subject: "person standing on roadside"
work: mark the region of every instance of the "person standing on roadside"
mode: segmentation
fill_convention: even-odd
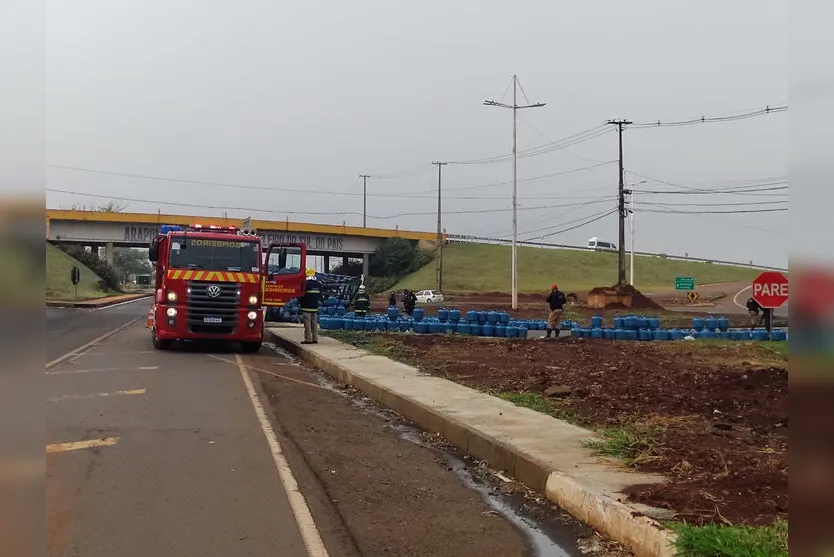
[[[309,267],[306,271],[306,278],[304,289],[304,294],[299,298],[304,328],[304,340],[301,344],[313,344],[318,343],[318,313],[322,289],[322,284],[316,279],[316,271]]]
[[[370,298],[366,292],[366,288],[364,285],[360,285],[358,289],[358,293],[354,301],[354,312],[357,317],[363,317],[367,316],[370,306]]]
[[[391,306],[396,307],[397,303],[396,294],[393,290],[389,296],[389,307]]]
[[[555,331],[555,338],[559,338],[560,324],[560,319],[563,311],[563,307],[566,302],[566,297],[558,288],[557,284],[553,284],[549,295],[546,300],[549,305],[550,311],[548,317],[546,332],[546,338],[550,338],[552,333]]]
[[[751,296],[747,301],[746,306],[748,310],[750,321],[750,329],[753,330],[761,324],[763,316],[760,313],[762,309],[758,302]]]
[[[411,316],[416,305],[417,299],[416,295],[410,290],[405,290],[404,293],[403,303],[405,312],[410,316]]]

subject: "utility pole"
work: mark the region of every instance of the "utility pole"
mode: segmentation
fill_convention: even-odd
[[[635,279],[634,263],[635,243],[635,231],[634,227],[635,219],[635,202],[636,192],[634,189],[635,184],[632,184],[628,190],[624,192],[630,195],[630,262],[629,283],[636,288]],[[647,182],[645,179],[637,184],[638,186]]]
[[[623,158],[623,141],[622,136],[624,127],[633,122],[623,119],[618,120],[609,120],[607,124],[618,126],[619,146],[619,200],[618,204],[619,220],[618,271],[618,279],[617,286],[623,286],[626,284],[625,261],[625,220],[628,214],[625,205],[624,171]]]
[[[512,78],[513,98],[513,104],[509,105],[491,100],[484,101],[483,105],[512,109],[513,115],[513,179],[512,212],[513,234],[511,256],[511,287],[512,309],[516,310],[518,306],[518,286],[517,263],[517,111],[520,109],[544,107],[547,103],[537,103],[526,105],[518,105],[517,100],[518,80],[515,74]]]
[[[369,175],[360,174],[360,178],[362,178],[363,182],[363,228],[367,227],[367,179],[371,176]]]
[[[441,213],[442,171],[442,167],[448,164],[447,162],[435,161],[431,163],[437,165],[438,171],[437,216],[437,248],[438,252],[437,263],[437,288],[442,294],[443,262],[442,256],[443,254],[443,241],[441,219],[442,211]]]

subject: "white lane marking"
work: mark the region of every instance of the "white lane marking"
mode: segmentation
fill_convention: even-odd
[[[135,389],[131,390],[127,390],[117,391],[113,393],[98,393],[78,395],[64,395],[47,399],[47,402],[57,402],[67,400],[80,400],[101,397],[127,396],[134,395],[146,394],[146,389]]]
[[[328,554],[305,500],[286,460],[274,431],[257,394],[240,355],[236,354],[235,359],[264,434],[268,443],[281,480],[300,531],[304,544],[310,557],[327,557]]]
[[[119,438],[117,437],[112,437],[110,438],[105,438],[74,442],[60,443],[46,445],[46,454],[64,452],[99,447],[115,445]]]
[[[148,300],[154,296],[150,293],[149,295],[138,298],[117,303],[97,308],[94,308],[90,311],[99,311],[106,310],[111,308],[133,303],[144,300]]]
[[[739,295],[740,295],[747,290],[751,289],[753,285],[751,285],[742,289],[735,294],[733,298],[733,303],[738,307],[742,309],[747,309],[746,306],[739,303],[738,300]]]
[[[105,368],[83,369],[63,370],[53,371],[46,374],[51,376],[79,374],[120,371],[146,371],[159,369],[159,366],[144,366],[142,367],[138,367],[134,369],[122,368]]]
[[[69,359],[81,355],[84,351],[109,338],[143,319],[143,317],[132,319],[132,320],[117,328],[110,331],[87,343],[57,358],[46,364],[45,368],[48,370]]]

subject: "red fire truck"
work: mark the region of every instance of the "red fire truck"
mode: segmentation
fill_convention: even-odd
[[[280,306],[303,292],[306,249],[302,244],[271,244],[263,261],[261,240],[256,234],[233,227],[207,226],[196,224],[184,228],[176,225],[163,226],[149,247],[149,258],[155,265],[155,300],[148,322],[154,347],[161,350],[169,350],[174,340],[226,340],[240,343],[244,352],[258,352],[263,340],[264,316],[263,306]]]

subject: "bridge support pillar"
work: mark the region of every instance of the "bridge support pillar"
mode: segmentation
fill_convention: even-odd
[[[104,247],[104,259],[108,264],[112,265],[114,260],[114,246],[113,242],[107,242]]]
[[[363,258],[362,271],[363,274],[366,278],[369,274],[369,254],[363,254]]]
[[[325,274],[330,272],[330,256],[328,255],[324,255],[323,258],[324,270]]]
[[[349,259],[347,256],[343,256],[342,259],[342,269],[343,273],[346,272],[346,271],[348,267]]]

